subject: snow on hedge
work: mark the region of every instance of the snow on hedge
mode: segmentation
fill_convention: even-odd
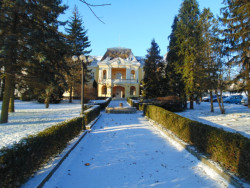
[[[59,104],[51,104],[47,110],[44,105],[34,101],[23,101],[15,100],[15,113],[9,113],[9,122],[4,124],[0,124],[0,148],[4,147],[8,147],[15,143],[20,141],[23,137],[27,137],[29,135],[35,134],[43,130],[60,122],[79,116],[81,108],[80,101],[75,100],[74,103],[68,103],[67,101],[63,101]],[[0,102],[0,106],[2,106],[2,102]]]

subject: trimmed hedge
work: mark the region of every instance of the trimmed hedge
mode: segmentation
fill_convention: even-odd
[[[247,138],[239,134],[233,133],[228,132],[218,128],[187,119],[176,114],[159,107],[152,105],[146,105],[144,111],[145,115],[173,132],[177,136],[184,141],[194,146],[201,152],[205,153],[208,157],[217,162],[221,164],[223,167],[237,175],[244,178],[248,181],[250,181],[250,139]]]
[[[93,106],[89,109],[85,111],[84,110],[85,119],[84,117],[85,123],[86,126],[88,124],[95,119],[100,113],[101,107],[99,105],[95,105]]]
[[[98,100],[94,100],[97,102],[93,103],[88,103],[91,105],[100,105],[101,110],[105,109],[109,104],[111,100],[111,98],[106,98],[105,101],[105,103],[100,103],[102,102],[98,103]]]
[[[61,152],[67,146],[68,142],[78,135],[83,129],[83,123],[87,124],[96,118],[100,113],[100,106],[95,106],[85,111],[85,118],[79,117],[66,121],[60,123],[51,127],[50,127],[39,133],[22,139],[19,143],[15,144],[10,148],[4,148],[0,149],[0,187],[19,187],[33,174],[44,164],[49,161],[52,157]]]

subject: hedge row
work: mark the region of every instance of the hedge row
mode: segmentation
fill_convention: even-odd
[[[102,102],[98,103],[98,100],[95,100],[95,103],[88,103],[91,105],[100,105],[101,110],[105,109],[109,104],[111,100],[111,98],[106,98],[105,101],[105,103]]]
[[[137,110],[143,111],[143,110],[145,107],[146,106],[150,104],[153,104],[151,103],[143,103],[138,101],[138,100],[131,98],[127,98],[127,102],[131,105],[129,106],[136,107]]]
[[[68,142],[78,135],[83,129],[83,123],[87,124],[97,117],[100,112],[100,106],[95,106],[85,112],[85,119],[82,117],[75,118],[67,121],[62,122],[56,125],[46,129],[38,134],[26,137],[22,139],[19,143],[15,144],[10,148],[4,148],[0,149],[0,187],[18,187],[22,184],[44,164],[50,160],[50,158],[63,151],[63,150],[67,145]]]
[[[217,162],[221,164],[223,167],[237,175],[244,178],[248,181],[250,181],[250,139],[247,138],[239,134],[227,132],[227,131],[194,121],[188,119],[180,116],[176,114],[159,107],[152,105],[148,105],[144,107],[144,112],[146,116],[160,124],[166,128],[170,130],[177,136],[184,141],[196,147],[200,152],[205,153],[208,157]]]
[[[89,123],[95,119],[100,113],[101,107],[98,105],[94,105],[89,109],[84,111],[85,119],[84,118],[85,122],[85,125],[89,124]]]

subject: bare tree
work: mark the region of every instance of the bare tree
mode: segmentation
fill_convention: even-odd
[[[104,24],[106,23],[102,21],[101,18],[102,17],[97,16],[93,9],[91,8],[95,7],[106,6],[112,5],[108,3],[106,4],[91,4],[87,2],[84,0],[79,0],[86,5],[87,5],[87,6],[97,19]]]

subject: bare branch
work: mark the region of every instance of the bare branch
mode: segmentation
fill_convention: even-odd
[[[104,4],[96,5],[88,3],[84,0],[80,0],[80,1],[89,6],[93,7],[102,6],[107,6],[112,4]]]
[[[85,0],[79,0],[82,2],[87,5],[90,10],[98,20],[104,24],[106,23],[102,21],[101,18],[97,16],[91,7],[107,6],[112,5],[110,4],[102,4],[96,5],[87,3]]]

